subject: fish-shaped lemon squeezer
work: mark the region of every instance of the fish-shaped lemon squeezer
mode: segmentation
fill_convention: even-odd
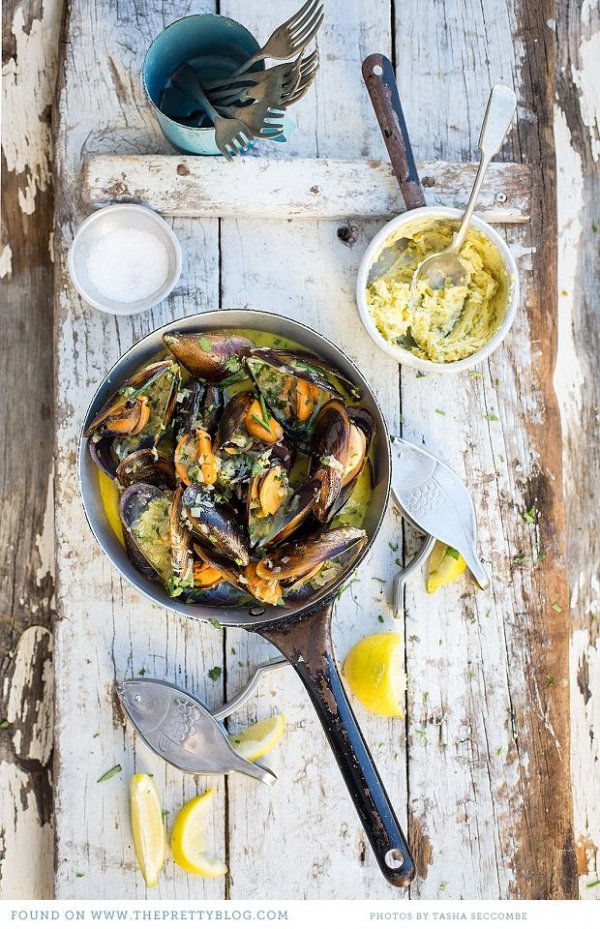
[[[477,553],[477,531],[474,506],[471,496],[461,479],[448,467],[432,454],[400,437],[395,437],[392,441],[392,493],[403,514],[416,528],[455,549],[462,555],[479,586],[484,590],[489,584],[488,575]]]
[[[276,780],[274,773],[267,768],[246,760],[236,752],[229,741],[227,731],[220,721],[242,705],[254,689],[262,671],[287,664],[284,658],[272,660],[259,667],[242,693],[213,714],[195,697],[168,682],[144,677],[126,679],[117,689],[120,700],[133,725],[149,748],[170,764],[188,773],[209,775],[239,773],[245,774],[271,786]]]

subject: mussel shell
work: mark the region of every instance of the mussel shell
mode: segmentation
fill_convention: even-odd
[[[271,446],[271,451],[270,460],[273,464],[278,463],[289,473],[292,468],[296,458],[296,449],[292,447],[291,448],[283,443],[278,443]]]
[[[244,358],[254,347],[254,343],[246,338],[226,331],[192,333],[170,332],[162,336],[168,348],[181,364],[194,376],[213,384],[242,379],[246,374],[243,362]]]
[[[213,437],[223,412],[224,398],[222,388],[193,380],[187,383],[184,389],[186,396],[182,403],[178,405],[174,421],[176,438],[180,438],[183,434],[190,433],[201,427]]]
[[[217,452],[223,449],[232,448],[237,452],[249,450],[255,443],[254,438],[249,435],[244,425],[244,419],[254,399],[250,392],[237,393],[229,400],[222,413],[216,432],[214,443],[214,451]]]
[[[90,436],[97,431],[116,408],[127,398],[135,398],[145,393],[155,380],[170,368],[174,366],[172,359],[166,359],[151,364],[143,368],[127,379],[111,397],[92,421],[84,433],[85,436]],[[173,399],[174,405],[176,394],[176,390]]]
[[[207,545],[194,542],[193,547],[195,552],[198,557],[212,567],[220,571],[223,575],[226,582],[239,590],[246,592],[248,591],[242,580],[243,576],[243,568],[237,565],[230,560],[217,553]]]
[[[116,475],[122,487],[127,487],[136,483],[144,483],[153,485],[160,488],[174,489],[176,484],[175,469],[172,459],[153,448],[144,448],[130,454],[116,467]]]
[[[183,497],[183,503],[193,536],[199,539],[202,545],[244,567],[249,562],[249,542],[246,529],[237,511],[224,500],[218,500],[215,495],[201,484],[193,484],[186,488]]]
[[[113,436],[104,436],[95,441],[91,436],[88,440],[88,447],[89,453],[96,466],[111,478],[116,477],[117,467],[112,451]]]
[[[366,447],[364,457],[360,468],[352,479],[343,485],[337,498],[330,509],[328,517],[332,518],[339,513],[351,496],[364,466],[368,459],[375,432],[375,423],[373,417],[366,409],[362,408],[349,407],[347,410],[350,421],[358,428],[362,431],[366,439]]]
[[[171,533],[171,558],[173,573],[178,577],[191,581],[193,569],[193,558],[191,548],[191,531],[185,517],[182,501],[184,489],[180,484],[174,494],[169,517]]]
[[[316,518],[322,523],[327,523],[330,519],[343,485],[343,468],[340,464],[345,460],[350,434],[350,421],[347,409],[342,401],[336,398],[327,402],[320,410],[315,421],[311,447],[312,455],[311,472],[320,479],[320,489],[313,508]],[[332,464],[328,464],[328,459],[332,459]]]
[[[321,358],[307,351],[295,349],[254,348],[247,356],[246,365],[251,370],[253,360],[258,360],[277,368],[283,372],[316,385],[326,392],[334,396],[341,396],[339,389],[335,386],[335,380],[352,395],[359,396],[358,388],[337,369]]]
[[[257,349],[246,358],[246,366],[255,385],[262,395],[274,418],[279,422],[294,445],[302,451],[308,451],[310,444],[310,436],[320,408],[331,398],[341,399],[340,391],[326,372],[331,370],[348,389],[355,389],[339,372],[333,370],[324,362],[309,353],[269,349]],[[315,401],[314,411],[303,422],[296,417],[296,391],[294,386],[298,380],[308,381],[321,391]]]
[[[286,542],[264,556],[257,567],[259,575],[266,578],[274,578],[288,586],[293,586],[312,570],[325,562],[334,560],[352,551],[355,559],[368,540],[365,530],[354,527],[343,527],[320,531],[304,538]]]
[[[149,503],[154,500],[165,500],[165,506],[172,504],[169,495],[164,491],[150,484],[139,483],[132,485],[124,490],[120,499],[120,515],[123,528],[125,545],[129,558],[136,568],[145,576],[153,580],[167,581],[166,572],[159,570],[156,562],[148,557],[148,550],[143,541],[136,533],[134,528],[137,521],[143,514]]]
[[[311,515],[320,486],[320,481],[314,477],[310,477],[298,487],[289,499],[272,519],[270,531],[259,539],[259,548],[264,549],[272,549],[280,543],[289,538],[306,523]]]

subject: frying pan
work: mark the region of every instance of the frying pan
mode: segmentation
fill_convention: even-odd
[[[155,330],[129,349],[104,378],[89,407],[81,434],[78,464],[80,488],[86,516],[97,541],[118,571],[135,587],[155,602],[169,610],[201,620],[216,618],[224,626],[239,626],[259,634],[276,646],[293,666],[306,688],[317,713],[382,872],[390,884],[406,887],[414,877],[414,863],[404,836],[344,690],[333,653],[331,623],[334,599],[345,579],[366,556],[380,528],[389,497],[391,473],[390,439],[382,413],[366,380],[342,351],[307,326],[275,314],[249,310],[217,310],[181,319]],[[373,460],[373,491],[364,524],[369,541],[356,561],[342,572],[331,586],[317,592],[303,603],[285,606],[223,607],[184,604],[170,598],[161,586],[145,578],[134,568],[109,525],[99,494],[96,468],[88,452],[84,431],[110,396],[124,380],[164,349],[163,335],[171,330],[194,332],[228,328],[262,330],[295,341],[332,364],[361,391],[360,403],[373,415],[376,427]]]

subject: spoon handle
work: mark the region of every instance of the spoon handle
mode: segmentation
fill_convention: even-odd
[[[368,56],[363,62],[362,69],[363,77],[373,105],[395,175],[398,181],[407,210],[415,209],[427,205],[418,174],[402,109],[392,63],[387,57],[379,53],[375,53]]]
[[[486,173],[492,158],[500,149],[513,118],[516,108],[516,96],[513,89],[503,84],[499,83],[493,86],[489,98],[479,140],[479,147],[481,154],[479,166],[469,200],[459,228],[452,243],[452,251],[458,251],[464,242],[474,208]]]

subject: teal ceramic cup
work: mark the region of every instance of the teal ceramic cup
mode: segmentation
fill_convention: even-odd
[[[143,86],[166,138],[177,150],[185,154],[216,155],[220,154],[215,142],[215,129],[210,125],[198,127],[181,124],[160,111],[161,94],[168,84],[173,71],[183,64],[190,64],[201,81],[224,77],[234,72],[245,61],[260,49],[259,43],[246,28],[232,19],[215,14],[198,14],[183,18],[167,26],[154,40],[145,56],[142,72]],[[262,62],[253,70],[265,68]]]

